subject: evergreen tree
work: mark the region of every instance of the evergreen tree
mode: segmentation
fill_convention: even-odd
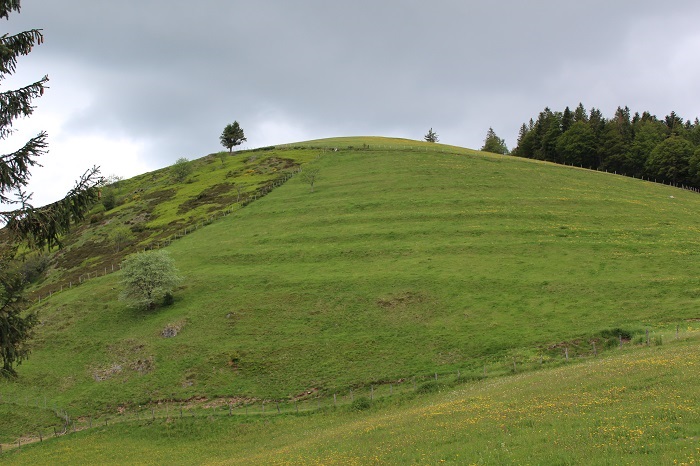
[[[674,110],[664,118],[664,122],[667,128],[667,133],[669,136],[676,135],[683,135],[685,132],[684,124],[682,118],[677,115]]]
[[[573,118],[574,122],[588,122],[588,117],[585,108],[582,103],[579,103],[575,110],[574,111]]]
[[[507,154],[508,150],[504,139],[499,138],[496,134],[494,130],[490,127],[485,138],[484,145],[481,149],[483,151],[495,153],[500,154]]]
[[[535,158],[553,162],[558,162],[558,155],[556,147],[558,138],[562,135],[561,126],[561,113],[554,113],[547,107],[540,115],[535,125],[535,130],[538,137],[539,144],[535,151]]]
[[[428,133],[424,136],[424,140],[428,142],[435,143],[439,141],[438,135],[434,132],[432,128],[430,128]]]
[[[228,149],[231,155],[233,147],[240,145],[244,141],[248,141],[244,134],[244,132],[237,121],[234,121],[234,123],[226,125],[220,137],[220,141],[222,145]]]
[[[534,122],[531,118],[528,124],[523,124],[520,129],[516,147],[511,152],[512,155],[528,158],[534,158],[535,142]]]
[[[562,115],[561,124],[561,128],[562,132],[567,132],[574,122],[574,116],[572,112],[570,110],[568,106],[567,106],[564,111]]]
[[[13,272],[15,255],[21,244],[31,248],[50,248],[60,244],[60,237],[67,232],[72,222],[82,220],[89,207],[98,199],[98,191],[101,180],[98,169],[94,167],[84,173],[76,184],[63,199],[43,207],[35,208],[30,204],[31,194],[25,191],[33,167],[38,166],[37,158],[47,153],[47,133],[41,132],[15,151],[0,156],[0,205],[8,206],[9,210],[0,210],[0,223],[5,223],[5,248],[0,259],[0,360],[2,364],[0,375],[7,377],[16,374],[14,367],[28,356],[27,341],[31,336],[36,319],[35,314],[23,315],[24,304],[23,293],[25,284],[22,277]],[[49,77],[45,76],[35,82],[18,89],[0,93],[0,139],[5,141],[12,133],[12,122],[17,118],[30,116],[33,112],[33,100],[43,95]],[[43,35],[38,28],[12,35],[5,34],[0,37],[0,81],[15,72],[18,58],[29,54],[35,45],[43,43]],[[0,0],[0,18],[8,19],[10,12],[20,12],[20,0]]]

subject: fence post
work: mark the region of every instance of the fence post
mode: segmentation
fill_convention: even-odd
[[[565,347],[565,356],[567,363],[569,360],[568,347]]]

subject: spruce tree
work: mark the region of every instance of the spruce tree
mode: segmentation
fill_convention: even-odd
[[[243,141],[247,141],[243,130],[237,121],[233,121],[235,122],[227,125],[224,129],[220,137],[220,141],[222,145],[228,149],[230,154],[231,154],[234,146],[240,145]]]
[[[424,136],[424,140],[427,142],[435,143],[439,141],[438,135],[434,132],[432,128],[430,128],[428,133]]]
[[[490,127],[485,138],[484,145],[481,149],[483,151],[495,153],[500,154],[507,154],[508,150],[504,140],[498,137],[492,127]]]
[[[0,155],[0,224],[4,224],[2,245],[3,250],[0,256],[0,375],[7,377],[16,374],[14,367],[28,356],[26,342],[31,336],[36,319],[35,314],[24,315],[24,281],[21,274],[13,273],[16,254],[20,245],[31,248],[49,248],[60,245],[60,237],[67,232],[72,222],[82,220],[89,207],[98,199],[98,191],[101,180],[97,166],[86,171],[63,199],[43,207],[35,208],[30,203],[32,194],[25,191],[33,167],[40,166],[37,158],[47,153],[47,133],[42,131],[14,152]],[[30,116],[34,111],[33,100],[43,95],[49,78],[45,76],[35,82],[18,89],[0,92],[0,141],[11,137],[13,121],[18,118]],[[4,34],[0,37],[0,81],[15,72],[18,58],[29,54],[35,45],[43,43],[43,35],[39,28],[12,35]],[[20,12],[20,0],[0,0],[0,18],[8,19],[11,12]]]

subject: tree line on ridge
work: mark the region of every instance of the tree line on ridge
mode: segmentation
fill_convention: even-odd
[[[642,177],[673,184],[700,187],[700,122],[697,117],[693,122],[682,118],[674,112],[660,119],[646,111],[641,114],[637,112],[632,115],[628,107],[618,107],[613,117],[607,120],[599,109],[593,108],[587,112],[581,103],[573,111],[567,106],[563,112],[553,111],[547,106],[536,119],[521,125],[516,148],[510,153],[516,156],[619,173],[627,176]]]

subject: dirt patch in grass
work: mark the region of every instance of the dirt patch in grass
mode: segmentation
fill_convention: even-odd
[[[377,300],[377,304],[384,309],[392,309],[401,307],[405,307],[412,304],[418,304],[424,302],[425,298],[422,294],[408,291],[403,293],[380,298]]]
[[[177,322],[167,324],[165,328],[161,331],[160,335],[164,338],[172,338],[178,335],[179,333],[186,324],[186,320],[181,320]]]
[[[168,189],[156,191],[146,194],[141,198],[146,201],[150,204],[159,204],[167,201],[173,198],[176,194],[176,190],[171,188],[172,189]]]
[[[234,197],[229,194],[235,190],[233,183],[220,183],[204,190],[196,196],[181,204],[180,205],[177,213],[181,215],[186,213],[200,206],[208,204],[214,204],[225,205],[225,200],[228,200]]]
[[[293,160],[273,156],[262,160],[257,165],[254,169],[254,172],[258,174],[265,174],[277,172],[287,169],[291,168],[297,165]],[[252,161],[253,157],[252,157],[247,160]]]

